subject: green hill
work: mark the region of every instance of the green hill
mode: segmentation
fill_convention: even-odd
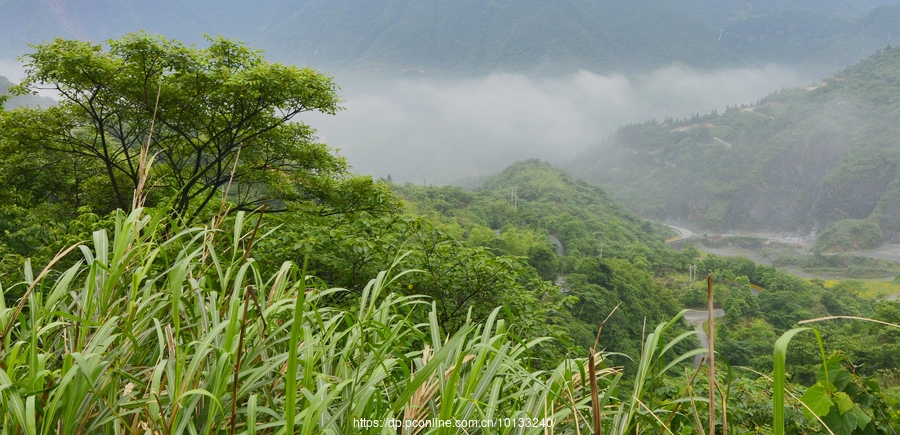
[[[763,99],[753,106],[731,107],[727,111],[683,120],[667,120],[623,127],[609,138],[588,149],[570,165],[575,174],[605,185],[615,197],[646,217],[688,219],[709,229],[760,228],[821,234],[819,248],[830,250],[871,247],[885,240],[900,240],[900,147],[896,140],[898,119],[900,115],[900,48],[889,48],[815,86],[785,90]]]
[[[568,295],[578,297],[571,309],[573,318],[566,324],[567,332],[575,344],[586,349],[593,346],[597,326],[619,303],[623,304],[604,328],[604,345],[630,353],[639,351],[642,336],[641,321],[646,317],[648,322],[664,319],[680,310],[681,306],[671,282],[660,278],[665,271],[684,266],[690,257],[664,246],[669,229],[639,217],[616,202],[600,187],[572,177],[564,171],[536,159],[515,163],[489,179],[474,193],[458,187],[421,187],[408,183],[395,187],[415,212],[425,214],[451,234],[471,245],[488,249],[496,255],[524,256],[545,280],[555,279]]]
[[[715,39],[715,34],[701,22],[677,13],[659,1],[632,2],[622,5],[608,1],[569,0],[557,2],[525,1],[467,2],[428,0],[411,3],[397,0],[385,0],[358,5],[315,0],[306,2],[292,14],[257,38],[258,45],[267,47],[275,56],[302,60],[306,62],[374,68],[404,68],[412,70],[445,70],[474,72],[540,70],[573,70],[579,68],[604,71],[661,66],[679,60],[692,66],[709,67],[733,64],[736,60]]]

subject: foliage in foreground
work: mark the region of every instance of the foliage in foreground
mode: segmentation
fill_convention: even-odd
[[[558,425],[586,424],[589,408],[581,379],[586,379],[584,361],[568,360],[549,373],[530,370],[525,352],[545,339],[519,343],[507,335],[508,324],[494,311],[483,324],[466,323],[453,336],[442,336],[434,306],[420,297],[399,296],[388,292],[395,282],[382,272],[364,289],[358,305],[350,310],[328,306],[322,302],[340,289],[327,289],[289,261],[272,277],[263,277],[250,254],[253,236],[242,232],[243,214],[238,214],[232,235],[190,228],[164,240],[166,219],[139,211],[117,217],[112,241],[102,229],[93,234],[92,246],[74,245],[65,254],[81,253],[83,260],[59,273],[46,269],[35,278],[28,264],[25,268],[25,295],[16,306],[0,306],[0,364],[0,409],[2,433],[246,433],[395,433],[392,428],[355,428],[363,418],[369,421],[447,419],[546,418]],[[659,376],[666,345],[658,339],[676,320],[660,326],[646,343],[647,359],[640,364],[643,378]],[[605,412],[616,412],[616,428],[631,428],[642,412],[634,399],[616,403],[609,387],[603,401],[616,405]],[[540,433],[543,427],[490,429],[484,433]],[[612,369],[601,369],[603,382],[618,382],[621,376]],[[416,310],[428,311],[429,322],[416,324],[411,313]],[[635,400],[644,396],[640,381],[634,389]]]

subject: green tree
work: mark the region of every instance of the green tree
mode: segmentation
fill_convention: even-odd
[[[559,264],[559,260],[554,252],[548,245],[538,244],[532,246],[528,252],[528,264],[535,268],[542,279],[547,280],[552,280],[555,276]]]
[[[210,39],[208,48],[187,47],[179,42],[138,32],[108,42],[108,49],[90,42],[60,39],[34,47],[36,51],[23,57],[28,74],[15,91],[21,95],[40,89],[53,89],[61,98],[59,105],[43,110],[21,110],[12,112],[4,124],[7,152],[39,155],[64,164],[72,172],[83,175],[61,179],[54,191],[75,191],[59,198],[73,209],[87,204],[99,212],[129,208],[141,175],[141,147],[146,144],[153,163],[149,185],[153,187],[150,203],[170,202],[173,215],[185,223],[193,222],[227,185],[231,200],[238,209],[252,209],[268,201],[271,210],[285,210],[292,204],[310,205],[316,213],[329,214],[384,206],[384,195],[373,195],[379,188],[370,178],[350,176],[345,162],[315,140],[313,128],[292,119],[308,110],[331,114],[341,109],[333,80],[313,70],[269,62],[243,44],[219,37]],[[90,190],[104,193],[92,199],[82,194]]]

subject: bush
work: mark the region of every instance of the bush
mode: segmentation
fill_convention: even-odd
[[[883,236],[881,229],[876,223],[867,220],[851,219],[845,219],[829,224],[819,237],[814,246],[814,250],[818,252],[839,252],[875,248],[881,243]]]

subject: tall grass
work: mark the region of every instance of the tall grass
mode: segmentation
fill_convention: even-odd
[[[591,408],[585,359],[566,360],[550,372],[534,372],[525,353],[546,338],[523,342],[507,337],[509,325],[495,310],[483,324],[469,322],[450,337],[443,334],[434,304],[422,297],[397,295],[389,290],[403,273],[382,272],[367,285],[353,309],[328,306],[325,301],[340,289],[328,289],[289,261],[271,276],[263,276],[259,265],[247,254],[253,235],[243,229],[244,215],[236,214],[233,232],[196,228],[173,231],[164,214],[139,210],[117,217],[113,236],[97,230],[89,243],[70,248],[68,255],[80,254],[81,260],[65,271],[49,273],[54,263],[36,277],[26,263],[23,282],[0,288],[3,295],[21,285],[28,289],[17,305],[9,306],[0,297],[0,434],[157,434],[484,433],[508,434],[589,433]],[[601,367],[603,417],[608,434],[633,433],[639,417],[653,422],[661,411],[648,411],[641,399],[646,393],[645,383],[694,354],[687,354],[664,366],[662,356],[689,333],[663,344],[660,336],[674,324],[675,320],[659,326],[647,338],[632,394],[622,401],[613,396],[622,372]],[[384,428],[390,419],[423,423],[432,419],[501,423],[491,428]],[[516,418],[535,418],[548,425],[510,425]],[[377,421],[382,427],[363,427]]]

